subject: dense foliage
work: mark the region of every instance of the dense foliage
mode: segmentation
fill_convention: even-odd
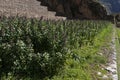
[[[31,77],[43,79],[47,77],[51,78],[51,77],[59,72],[63,68],[68,54],[75,56],[74,53],[70,53],[72,49],[76,49],[86,45],[93,45],[95,36],[99,34],[104,28],[108,27],[109,22],[97,21],[51,21],[45,20],[47,21],[32,19],[27,19],[24,17],[13,17],[5,18],[7,17],[3,17],[1,18],[0,19],[0,75],[7,75],[12,74],[18,78],[21,76],[22,77],[30,76]]]

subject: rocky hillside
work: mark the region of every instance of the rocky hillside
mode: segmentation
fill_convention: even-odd
[[[55,19],[53,20],[58,19],[63,19],[63,17],[55,16],[56,12],[50,11],[48,11],[47,6],[43,6],[39,5],[42,3],[36,0],[0,0],[0,15],[11,16],[17,16],[15,15],[21,16],[25,16],[29,18],[38,18],[43,17],[44,19],[48,19],[46,18],[51,19]]]
[[[73,18],[82,19],[106,19],[107,17],[107,13],[106,8],[102,5],[96,0],[38,0],[42,2],[42,5],[48,6],[50,11],[51,10],[58,12],[57,13],[56,15],[60,15],[65,16],[70,19],[72,18],[73,20]]]
[[[13,16],[17,16],[15,15],[30,17],[40,18],[41,16],[45,18],[46,20],[46,18],[53,19],[62,19],[66,17],[68,18],[69,19],[75,19],[73,18],[78,19],[108,19],[106,8],[102,5],[96,0],[0,0],[0,15]],[[65,16],[65,17],[61,17],[61,16]]]

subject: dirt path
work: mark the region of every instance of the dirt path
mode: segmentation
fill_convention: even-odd
[[[39,5],[41,4],[39,1],[35,0],[0,0],[0,15],[13,16],[19,15],[20,16],[34,17],[38,18],[42,16],[45,18],[54,19],[63,19],[63,17],[60,17],[54,15],[57,13],[53,12],[49,11],[48,12],[47,7]]]
[[[117,57],[116,44],[116,27],[114,25],[113,27],[114,31],[113,29],[114,33],[113,31],[112,43],[111,46],[113,51],[111,57],[111,61],[109,67],[112,67],[110,69],[112,76],[113,80],[118,80],[118,76],[117,65]]]
[[[117,57],[116,44],[116,28],[114,24],[113,28],[113,32],[111,45],[110,45],[112,50],[110,55],[110,59],[107,67],[106,68],[107,72],[108,70],[111,76],[112,80],[118,80],[118,76],[117,65]]]

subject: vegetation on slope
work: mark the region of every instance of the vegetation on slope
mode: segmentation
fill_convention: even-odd
[[[1,79],[10,79],[14,80],[18,79],[33,80],[44,80],[48,79],[61,80],[67,80],[65,79],[72,80],[90,80],[94,79],[99,78],[94,72],[93,70],[99,71],[99,65],[105,63],[106,61],[105,57],[98,54],[99,51],[101,46],[105,44],[106,37],[110,36],[110,34],[112,30],[111,25],[109,22],[103,21],[54,21],[45,20],[47,21],[32,19],[27,19],[24,17],[11,17],[7,18],[3,16],[0,20],[0,73]],[[101,72],[105,74],[105,71]]]
[[[120,79],[120,66],[119,68],[120,64],[120,28],[116,28],[116,43],[117,55],[117,65],[118,71],[117,69],[118,73],[118,79]]]

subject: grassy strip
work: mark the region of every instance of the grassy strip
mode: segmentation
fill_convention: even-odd
[[[109,44],[107,43],[110,42],[111,37],[112,33],[112,28],[111,26],[113,25],[108,25],[110,26],[106,28],[100,32],[101,33],[97,35],[94,40],[94,45],[92,46],[88,45],[78,49],[73,49],[72,52],[74,55],[71,55],[71,53],[66,61],[66,63],[65,70],[61,72],[58,76],[55,76],[53,80],[103,80],[100,75],[99,77],[97,74],[97,72],[102,72],[102,74],[106,74],[108,72],[106,71],[101,69],[100,64],[105,64],[107,61],[107,56],[97,54],[99,53],[102,46],[107,47],[109,46],[105,44]],[[109,78],[108,80],[110,80]]]
[[[118,79],[120,79],[120,28],[116,28],[116,44],[117,56],[117,62],[118,74]]]

